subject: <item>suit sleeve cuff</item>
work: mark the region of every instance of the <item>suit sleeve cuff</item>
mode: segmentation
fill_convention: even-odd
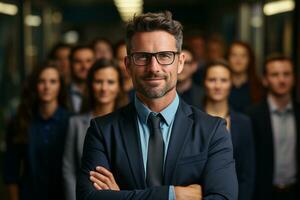
[[[169,196],[168,200],[176,200],[175,195],[175,190],[173,185],[169,186]]]

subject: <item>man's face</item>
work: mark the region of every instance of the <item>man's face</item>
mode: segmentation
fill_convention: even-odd
[[[274,95],[279,97],[287,95],[289,95],[292,89],[294,83],[293,68],[291,62],[278,60],[279,61],[273,61],[268,63],[266,67],[266,72],[265,76],[263,80],[264,86],[268,88],[269,92]]]
[[[126,79],[130,78],[125,66],[124,59],[127,55],[126,45],[124,44],[120,46],[119,46],[116,52],[116,58],[118,62],[118,66],[120,67],[123,77]]]
[[[183,50],[182,52],[185,56],[185,58],[184,67],[182,71],[178,76],[178,80],[179,82],[188,80],[188,79],[192,78],[192,75],[196,72],[197,68],[197,63],[193,60],[193,56],[191,52],[187,50]]]
[[[74,78],[78,81],[85,81],[87,77],[88,72],[90,68],[93,64],[95,59],[93,50],[88,49],[80,49],[74,53],[72,63],[72,70],[73,78]]]
[[[70,48],[62,48],[58,49],[55,55],[57,61],[58,61],[60,69],[63,75],[68,77],[70,73],[69,58],[70,52]]]
[[[242,74],[246,72],[248,68],[249,62],[249,55],[247,49],[243,46],[238,44],[234,44],[230,49],[229,52],[229,56],[228,60],[230,64],[232,71],[237,74]]]
[[[224,57],[224,50],[221,43],[213,41],[209,42],[208,41],[207,48],[207,56],[208,60],[212,60],[223,59]]]
[[[135,88],[137,93],[148,99],[160,98],[164,96],[171,91],[176,91],[177,74],[182,71],[185,57],[184,54],[175,54],[174,62],[169,65],[163,65],[159,64],[153,55],[148,65],[144,66],[137,66],[133,61],[131,56],[126,57],[126,66],[131,77]],[[154,53],[165,51],[170,51],[177,52],[176,43],[174,36],[164,31],[154,31],[150,32],[139,32],[135,34],[132,38],[131,43],[132,48],[131,53],[139,52],[143,52]]]
[[[98,42],[95,46],[94,50],[96,59],[102,59],[100,58],[109,59],[107,60],[113,59],[113,53],[111,48],[108,43],[104,42]]]
[[[195,60],[198,61],[203,61],[204,58],[205,60],[205,53],[206,49],[205,44],[206,46],[204,38],[200,37],[195,37],[190,40],[190,44],[189,42],[191,48],[195,55]]]

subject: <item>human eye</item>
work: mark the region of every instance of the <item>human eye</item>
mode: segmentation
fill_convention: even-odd
[[[56,79],[50,79],[50,83],[53,84],[59,83],[58,82],[58,80]]]
[[[229,79],[225,78],[221,78],[221,82],[224,83],[230,82],[229,81]]]
[[[103,81],[99,79],[94,79],[93,81],[93,85],[94,84],[98,85],[102,83]]]
[[[216,78],[207,78],[207,81],[211,83],[216,82]]]
[[[172,58],[173,57],[173,53],[171,52],[158,52],[157,54],[159,58],[159,59],[163,59],[167,60]]]
[[[278,77],[279,75],[279,73],[274,72],[269,74],[271,75],[269,76],[274,77]]]
[[[290,72],[285,72],[283,73],[284,77],[288,77],[292,75]]]
[[[108,84],[111,85],[113,85],[117,82],[114,80],[108,80]]]
[[[135,60],[139,61],[143,61],[147,60],[149,56],[148,55],[147,53],[136,53],[133,55]]]

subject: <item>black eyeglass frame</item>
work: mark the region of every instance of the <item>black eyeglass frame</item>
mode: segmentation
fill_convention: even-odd
[[[151,63],[151,58],[154,56],[156,60],[159,64],[163,66],[172,65],[174,63],[175,59],[175,55],[182,53],[178,51],[161,51],[159,52],[152,53],[148,52],[134,52],[128,55],[131,59],[132,57],[133,63],[137,66],[145,66],[149,65],[150,61]],[[162,64],[157,57],[159,53],[171,53],[173,54],[173,58],[172,62],[171,62],[167,64]],[[136,54],[144,54],[149,56],[149,58],[146,62],[146,64],[137,64],[135,60],[134,55],[138,55]]]

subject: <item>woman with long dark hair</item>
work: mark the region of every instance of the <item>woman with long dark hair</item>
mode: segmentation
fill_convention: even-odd
[[[63,79],[57,67],[50,63],[46,63],[34,71],[25,84],[20,104],[15,117],[11,122],[7,132],[7,150],[5,154],[4,167],[5,172],[4,174],[9,194],[10,199],[28,199],[32,200],[39,199],[62,199],[61,172],[63,147],[68,123],[69,115],[65,108],[66,106],[66,94]]]
[[[82,114],[71,118],[70,121],[69,126],[63,159],[63,170],[64,186],[65,198],[69,200],[75,200],[76,198],[75,190],[76,182],[76,175],[80,167],[81,156],[82,154],[85,135],[91,119],[98,116],[102,116],[112,112],[118,108],[127,104],[128,102],[127,96],[123,89],[123,81],[121,72],[119,67],[118,67],[110,60],[101,59],[94,63],[89,72],[87,80],[87,87],[88,91],[87,98],[83,101]]]
[[[205,95],[203,110],[211,115],[223,118],[227,121],[227,128],[231,135],[233,147],[234,158],[236,162],[236,169],[239,186],[239,200],[251,200],[254,186],[255,164],[254,155],[254,148],[252,130],[250,119],[243,114],[236,112],[229,106],[228,97],[230,92],[232,75],[231,74],[231,69],[225,61],[221,60],[217,60],[208,64],[204,70],[204,81]]]
[[[241,112],[245,112],[246,108],[253,104],[257,103],[262,99],[263,93],[263,88],[260,80],[257,75],[256,71],[255,58],[254,53],[250,46],[246,43],[241,41],[235,41],[230,45],[227,58],[231,68],[232,72],[232,87],[231,92],[229,98],[229,102],[232,107],[236,110]]]

